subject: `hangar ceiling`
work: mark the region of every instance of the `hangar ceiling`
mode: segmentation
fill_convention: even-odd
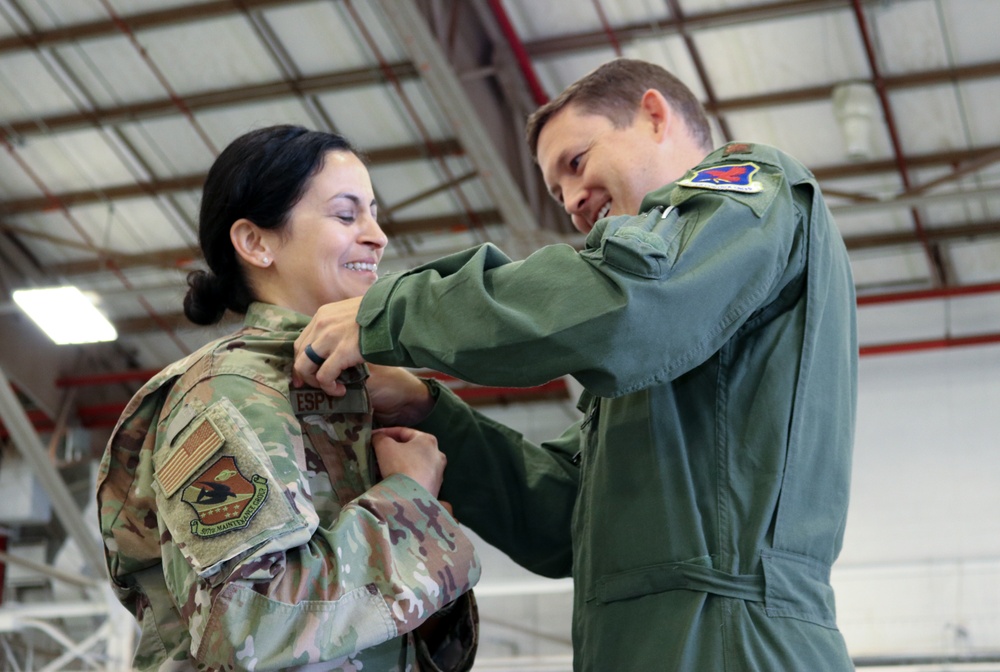
[[[212,330],[188,325],[180,309],[186,272],[198,267],[197,216],[201,183],[212,160],[231,139],[253,127],[285,122],[341,132],[367,152],[389,246],[380,271],[391,272],[489,240],[518,258],[542,244],[583,242],[543,189],[521,137],[526,114],[592,68],[615,56],[641,57],[664,65],[692,86],[711,115],[716,142],[735,140],[773,144],[799,158],[815,172],[848,245],[859,296],[862,355],[1000,342],[1000,135],[995,101],[1000,100],[1000,3],[984,0],[0,0],[0,366],[33,426],[46,439],[81,427],[105,432],[134,390],[153,372],[235,325],[234,320]],[[118,328],[117,342],[85,346],[54,346],[12,303],[14,289],[71,283],[87,293]],[[533,396],[565,398],[566,387],[557,384]],[[513,391],[485,391],[487,400],[523,398]],[[859,126],[858,136],[845,134],[845,113]]]
[[[817,174],[850,248],[858,291],[866,305],[895,308],[862,323],[862,345],[881,346],[913,341],[906,315],[900,304],[972,296],[991,302],[1000,274],[997,213],[1000,148],[993,103],[1000,91],[1000,52],[990,32],[1000,9],[989,0],[769,1],[593,0],[589,2],[509,0],[446,1],[256,0],[4,0],[0,5],[0,304],[1,364],[39,410],[53,420],[70,384],[158,369],[219,333],[188,325],[180,309],[186,272],[200,264],[196,235],[200,184],[213,158],[233,137],[255,126],[287,121],[342,132],[368,153],[390,245],[381,270],[394,271],[483,241],[494,241],[516,258],[547,242],[582,243],[565,216],[547,198],[520,137],[528,112],[596,65],[619,55],[656,60],[690,83],[711,113],[717,142],[734,139],[774,144],[798,157]],[[69,283],[88,293],[118,328],[120,339],[111,345],[53,347],[10,301],[13,289]],[[918,341],[993,334],[995,324],[969,324],[962,308],[957,322],[921,325]],[[111,403],[129,392],[88,385],[86,398]],[[850,146],[837,110],[863,125]]]

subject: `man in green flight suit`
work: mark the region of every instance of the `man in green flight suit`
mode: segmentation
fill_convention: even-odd
[[[550,192],[586,236],[583,250],[553,244],[516,263],[488,244],[378,281],[363,298],[324,306],[297,341],[296,376],[337,394],[336,375],[357,362],[436,369],[480,384],[529,386],[570,374],[586,388],[578,405],[585,416],[559,438],[539,446],[473,411],[442,386],[391,368],[373,397],[383,419],[434,433],[449,461],[440,497],[452,503],[456,517],[527,568],[547,576],[574,576],[573,645],[576,670],[711,670],[833,671],[854,669],[836,622],[830,570],[841,549],[847,510],[856,400],[857,354],[854,289],[846,250],[811,172],[774,147],[732,142],[713,151],[706,116],[691,91],[662,68],[642,61],[618,59],[582,78],[530,117],[527,136]]]

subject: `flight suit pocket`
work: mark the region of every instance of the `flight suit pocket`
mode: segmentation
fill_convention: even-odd
[[[834,593],[829,583],[830,567],[822,562],[799,554],[771,549],[760,552],[765,580],[765,609],[768,616],[791,617],[835,629]]]
[[[664,277],[672,267],[679,250],[679,235],[683,227],[677,213],[672,209],[663,210],[658,208],[637,217],[621,216],[612,218],[600,227],[600,243],[596,241],[598,231],[597,227],[587,239],[588,248],[581,254],[595,261],[602,261],[619,270],[638,277],[657,279]]]

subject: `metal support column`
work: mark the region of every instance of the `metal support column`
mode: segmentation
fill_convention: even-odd
[[[54,510],[67,534],[75,540],[82,555],[98,577],[105,576],[105,564],[104,555],[91,530],[96,530],[97,522],[84,520],[64,481],[50,460],[45,447],[34,430],[28,417],[13,391],[4,372],[0,368],[0,417],[18,449],[32,468],[48,494]]]
[[[419,73],[447,117],[468,157],[475,167],[485,187],[501,214],[511,235],[512,243],[506,251],[514,257],[526,256],[548,237],[537,226],[537,218],[527,207],[526,198],[514,181],[475,111],[459,80],[432,34],[426,20],[412,0],[377,0],[377,4]]]

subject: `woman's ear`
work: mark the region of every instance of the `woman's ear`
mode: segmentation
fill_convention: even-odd
[[[249,219],[242,218],[233,223],[230,230],[230,239],[237,254],[245,262],[255,267],[266,268],[271,264],[274,258],[270,248],[269,237],[265,236],[263,231]]]

